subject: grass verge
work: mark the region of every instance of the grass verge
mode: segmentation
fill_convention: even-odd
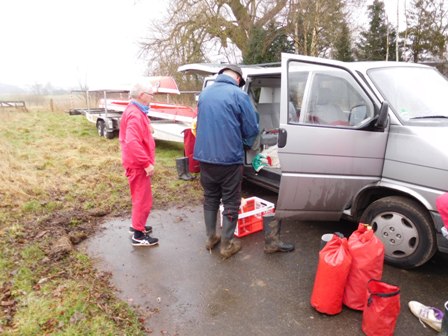
[[[110,274],[95,271],[89,257],[76,250],[76,245],[94,233],[107,216],[129,215],[131,206],[127,181],[121,163],[118,139],[108,140],[97,136],[95,127],[82,116],[70,116],[61,112],[2,112],[2,122],[0,126],[0,302],[0,335],[145,335],[140,313],[115,297],[115,291],[110,282]],[[183,155],[183,145],[164,142],[157,142],[156,173],[153,180],[154,208],[179,207],[201,202],[201,189],[197,180],[187,183],[178,180],[175,164],[175,158]]]

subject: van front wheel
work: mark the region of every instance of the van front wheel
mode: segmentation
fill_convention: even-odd
[[[436,251],[437,247],[435,233],[430,216],[427,210],[418,203],[405,197],[395,196],[390,196],[378,200],[369,205],[362,215],[360,222],[371,225],[375,232],[377,237],[383,242],[385,249],[385,261],[389,264],[402,268],[414,268],[422,265],[430,259]]]

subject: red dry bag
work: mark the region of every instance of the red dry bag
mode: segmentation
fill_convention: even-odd
[[[347,239],[334,234],[332,238],[323,248],[319,253],[319,261],[315,279],[314,286],[311,298],[311,306],[315,308],[318,312],[333,315],[342,312],[342,300],[346,281],[349,271],[352,258],[348,252]]]
[[[379,280],[372,279],[368,281],[367,288],[367,298],[364,310],[363,309],[362,330],[368,336],[393,336],[396,324],[396,323],[400,310],[400,290],[398,286],[388,284]]]
[[[375,235],[370,226],[363,224],[359,224],[358,229],[351,234],[348,241],[348,245],[349,251],[352,257],[352,262],[345,289],[343,300],[344,305],[352,309],[359,310],[363,310],[365,303],[365,299],[367,291],[367,284],[370,279],[381,279],[383,270],[384,258],[384,245]]]
[[[195,143],[196,138],[191,129],[186,129],[183,131],[184,135],[184,153],[186,157],[188,157],[189,168],[189,172],[192,173],[198,173],[200,170],[199,162],[193,159],[193,155]]]

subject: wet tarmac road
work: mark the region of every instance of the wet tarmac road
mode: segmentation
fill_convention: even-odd
[[[152,331],[151,335],[323,335],[363,335],[361,329],[362,313],[345,308],[337,316],[326,316],[315,311],[309,304],[317,266],[320,237],[325,233],[339,231],[348,236],[356,226],[345,223],[302,222],[284,221],[282,229],[282,240],[296,244],[296,249],[293,253],[267,255],[263,253],[263,231],[242,238],[242,249],[236,256],[223,261],[217,248],[211,254],[204,248],[205,237],[201,206],[163,211],[154,210],[150,217],[149,223],[154,226],[154,236],[160,238],[160,246],[148,248],[131,246],[128,231],[130,218],[112,220],[104,224],[106,229],[82,246],[92,257],[96,258],[98,269],[113,273],[112,282],[120,290],[119,297],[139,307],[146,313],[146,324]],[[410,299],[441,308],[448,297],[448,257],[437,254],[427,265],[414,270],[402,270],[385,265],[383,280],[401,287],[401,310],[394,335],[438,335],[433,329],[423,327],[406,306]],[[272,195],[257,196],[271,200]]]

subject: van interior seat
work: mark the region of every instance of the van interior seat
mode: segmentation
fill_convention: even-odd
[[[321,88],[314,108],[313,115],[315,123],[333,125],[348,125],[348,118],[342,110],[332,99],[333,98],[331,90],[327,88]]]
[[[257,106],[257,110],[259,114],[260,120],[260,130],[264,129],[266,130],[270,130],[279,128],[280,108],[280,103],[259,103]]]

